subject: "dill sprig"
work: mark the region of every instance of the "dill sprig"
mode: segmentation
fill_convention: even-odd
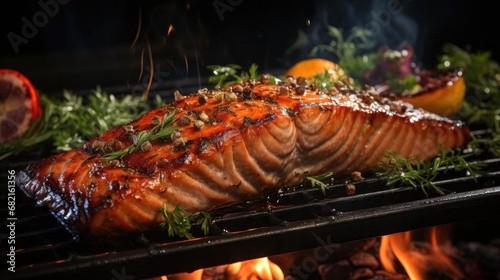
[[[193,224],[200,225],[202,230],[205,235],[207,235],[209,231],[209,226],[211,222],[211,218],[208,212],[203,211],[199,211],[192,214],[188,214],[186,210],[180,205],[178,205],[171,211],[168,210],[166,204],[164,204],[163,208],[159,209],[161,213],[165,220],[164,222],[160,223],[160,227],[167,230],[169,236],[176,236],[189,239],[193,238],[191,230]]]
[[[333,174],[333,172],[329,172],[322,174],[313,176],[309,176],[305,178],[305,182],[312,187],[319,187],[324,195],[326,195],[326,191],[327,185],[323,182],[326,180],[332,178]]]
[[[384,159],[379,160],[379,165],[375,167],[377,177],[378,176],[386,177],[388,186],[398,184],[409,184],[415,188],[420,188],[427,197],[428,195],[426,188],[430,187],[436,192],[441,195],[445,194],[433,181],[437,178],[439,171],[446,172],[451,169],[458,171],[466,170],[475,180],[477,175],[485,173],[482,170],[484,163],[476,161],[472,162],[467,161],[467,157],[473,154],[462,154],[460,151],[451,149],[447,150],[441,147],[440,155],[432,160],[422,161],[417,157],[413,156],[408,158],[401,157],[394,151],[388,151]]]
[[[173,132],[177,130],[177,127],[171,126],[176,120],[175,113],[175,109],[172,113],[165,115],[163,121],[152,128],[148,131],[140,131],[137,135],[136,142],[122,150],[112,152],[107,154],[103,156],[103,161],[110,161],[116,159],[120,159],[129,154],[141,149],[144,143],[154,141],[163,138],[170,137]]]

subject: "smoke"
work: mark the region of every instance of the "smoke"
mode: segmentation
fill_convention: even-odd
[[[342,30],[345,37],[349,36],[353,27],[362,28],[373,32],[369,39],[375,42],[375,48],[367,51],[373,51],[382,46],[387,46],[392,49],[400,49],[406,42],[414,46],[417,42],[419,31],[418,23],[408,15],[411,5],[411,0],[375,0],[365,1],[353,0],[329,1],[317,0],[315,3],[315,12],[308,30],[299,30],[296,42],[287,50],[287,54],[293,54],[289,60],[297,60],[307,56],[313,47],[322,44],[329,44],[332,38],[327,35],[328,31],[328,26],[333,26]],[[306,39],[303,33],[307,34]],[[329,54],[323,54],[325,57]]]

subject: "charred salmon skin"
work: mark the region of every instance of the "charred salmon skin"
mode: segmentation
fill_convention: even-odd
[[[470,133],[465,124],[435,115],[403,102],[391,101],[367,90],[355,90],[345,86],[325,92],[306,84],[299,84],[299,78],[276,84],[258,81],[249,81],[216,90],[202,89],[185,97],[177,93],[175,101],[153,110],[126,125],[112,129],[93,139],[78,149],[53,155],[31,164],[18,174],[17,185],[29,196],[48,208],[63,223],[77,235],[99,239],[141,233],[156,229],[164,219],[159,211],[165,205],[170,211],[181,205],[187,212],[209,211],[255,199],[278,189],[302,184],[307,176],[331,172],[336,176],[346,176],[355,171],[368,172],[391,150],[405,157],[418,156],[422,161],[438,156],[442,145],[445,149],[461,148],[470,140]]]

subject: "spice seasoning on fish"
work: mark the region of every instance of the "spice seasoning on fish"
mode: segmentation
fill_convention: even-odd
[[[177,130],[177,127],[170,126],[176,121],[175,111],[165,116],[162,122],[154,126],[151,130],[147,131],[140,131],[136,136],[135,134],[136,139],[133,144],[123,149],[107,153],[102,158],[104,162],[109,162],[116,159],[120,159],[127,155],[132,153],[138,150],[146,152],[151,150],[152,146],[151,142],[161,138],[165,138],[170,137],[173,132]],[[103,144],[100,143],[95,146],[99,147]],[[119,145],[116,147],[120,147],[123,145]],[[95,141],[92,145],[94,146]]]

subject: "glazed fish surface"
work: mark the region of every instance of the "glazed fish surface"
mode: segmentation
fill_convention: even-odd
[[[126,125],[112,129],[93,139],[78,149],[54,155],[33,163],[20,172],[17,181],[19,187],[28,195],[47,208],[75,234],[96,239],[143,233],[157,228],[164,219],[159,210],[165,206],[171,211],[180,205],[189,213],[202,210],[209,211],[255,199],[281,188],[299,185],[309,176],[332,172],[337,177],[350,175],[353,171],[370,172],[390,150],[404,157],[417,156],[423,161],[439,155],[441,147],[450,149],[463,147],[470,139],[470,131],[463,123],[444,118],[413,107],[406,103],[388,100],[369,90],[355,90],[341,84],[325,93],[299,79],[292,79],[272,85],[267,81],[249,81],[214,90],[202,89],[187,96],[176,94],[175,101],[153,110]]]

